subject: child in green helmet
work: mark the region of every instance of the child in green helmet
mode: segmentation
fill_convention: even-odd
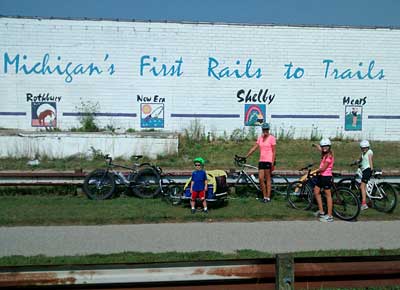
[[[203,212],[208,214],[207,203],[205,197],[206,192],[208,188],[208,184],[206,171],[204,169],[204,158],[198,157],[194,159],[195,170],[192,173],[190,188],[191,198],[190,202],[191,206],[191,212],[194,214],[196,211],[195,207],[196,199],[199,198],[202,200],[203,206]]]

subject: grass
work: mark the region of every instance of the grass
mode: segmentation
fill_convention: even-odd
[[[99,201],[88,200],[86,197],[77,195],[41,195],[18,195],[12,196],[6,195],[0,196],[0,226],[45,225],[92,225],[115,224],[150,223],[205,221],[211,222],[226,221],[237,221],[310,220],[315,219],[309,211],[296,210],[288,207],[286,200],[282,197],[275,197],[271,204],[262,204],[253,197],[245,198],[231,198],[227,206],[216,206],[209,204],[209,214],[191,214],[187,204],[175,206],[171,205],[159,198],[151,199],[145,199],[123,196],[109,200]],[[362,212],[359,218],[360,221],[371,220],[400,220],[400,210],[398,206],[392,214],[385,214],[372,209]]]
[[[49,257],[41,255],[28,257],[22,256],[16,256],[0,257],[0,266],[20,266],[43,265],[60,265],[83,264],[103,264],[126,263],[152,263],[175,262],[224,260],[235,259],[245,259],[274,258],[275,254],[247,249],[248,250],[239,250],[233,253],[223,253],[212,251],[186,252],[145,253],[137,252],[128,252],[103,255],[104,254]],[[400,249],[393,249],[389,250],[383,249],[368,249],[366,250],[341,250],[319,251],[309,251],[292,253],[295,258],[306,257],[335,257],[358,256],[383,256],[400,255]]]
[[[192,160],[198,156],[202,156],[206,161],[206,168],[211,169],[221,169],[228,170],[234,167],[233,160],[234,154],[245,155],[254,143],[254,140],[233,141],[221,140],[215,140],[211,142],[204,140],[195,142],[187,138],[180,138],[179,154],[160,156],[153,160],[143,159],[143,162],[148,161],[152,162],[165,169],[192,170]],[[0,158],[0,170],[40,170],[49,169],[62,171],[80,169],[87,171],[104,166],[104,161],[96,155],[93,161],[83,157],[71,157],[63,159],[50,159],[43,155],[40,159],[40,165],[35,167],[30,166],[26,164],[29,160],[26,158]],[[277,142],[277,170],[296,170],[312,162],[319,165],[320,154],[310,145],[318,141],[282,139]],[[380,167],[386,170],[399,170],[398,165],[398,157],[400,154],[400,142],[388,142],[374,141],[371,146],[374,152],[374,163],[376,168]],[[354,170],[347,165],[359,157],[360,153],[358,142],[352,141],[333,141],[333,149],[335,153],[335,170]],[[252,164],[257,164],[258,158],[258,153],[254,153],[248,162]],[[115,162],[127,165],[131,164],[132,160],[124,160],[120,158],[115,158]]]

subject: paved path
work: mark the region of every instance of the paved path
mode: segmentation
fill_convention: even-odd
[[[382,248],[389,249],[400,248],[400,221],[374,221],[353,223],[338,221],[328,224],[315,221],[287,221],[275,222],[255,222],[251,223],[241,222],[218,223],[214,222],[175,224],[108,225],[104,226],[76,226],[0,227],[0,256],[21,255],[27,256],[42,254],[48,256],[52,256],[119,253],[124,251],[155,252],[179,251],[183,252],[212,250],[226,253],[241,249],[250,249],[274,253],[300,251],[338,249],[357,249]]]

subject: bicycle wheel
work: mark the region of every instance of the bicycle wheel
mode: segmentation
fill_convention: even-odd
[[[235,194],[239,196],[250,197],[248,196],[262,197],[262,195],[261,190],[260,190],[254,186],[248,178],[244,175],[240,175],[235,184]]]
[[[133,182],[134,182],[132,190],[136,196],[143,198],[152,198],[156,196],[160,193],[161,188],[160,187],[160,177],[158,173],[152,168],[149,167],[147,168],[140,169],[138,173],[134,177]]]
[[[275,194],[281,196],[286,196],[289,185],[289,181],[288,180],[285,176],[277,175],[273,174],[271,180],[271,188],[272,194]]]
[[[349,221],[356,220],[360,212],[360,203],[359,199],[352,191],[345,187],[337,187],[336,189],[332,190],[333,214],[337,217],[342,220]]]
[[[310,209],[312,205],[313,191],[310,186],[300,181],[296,181],[291,183],[290,183],[287,189],[287,199],[290,206],[296,209],[305,210],[306,210]]]
[[[112,197],[115,191],[115,180],[113,174],[103,169],[99,169],[92,172],[85,177],[83,185],[83,190],[89,199],[96,200],[102,200],[107,199]]]
[[[371,198],[373,206],[376,210],[383,212],[388,213],[392,212],[395,208],[397,204],[397,194],[393,186],[389,183],[385,182],[380,182],[382,183],[377,184],[372,194],[372,197],[377,197],[375,198]],[[383,196],[379,198],[378,199],[379,196]]]
[[[175,185],[170,185],[172,186],[168,186],[165,190],[164,200],[173,205],[177,205],[181,204],[182,201],[183,189],[181,186]]]
[[[359,190],[356,182],[353,177],[347,177],[340,180],[336,183],[336,187],[344,187],[349,189],[354,193]]]

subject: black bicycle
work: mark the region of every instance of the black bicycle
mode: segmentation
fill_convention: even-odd
[[[377,210],[383,212],[388,213],[392,212],[395,208],[397,204],[397,199],[398,199],[396,191],[390,183],[379,180],[382,178],[382,170],[374,170],[372,177],[366,185],[366,194],[367,198],[370,202],[370,205]],[[359,167],[356,172],[353,176],[344,178],[338,181],[337,186],[347,187],[358,196],[359,200],[361,200],[361,192],[360,187],[362,175],[362,171]],[[352,163],[351,162],[350,166],[360,165],[358,161],[356,161]]]
[[[143,198],[151,198],[157,196],[160,192],[162,188],[160,181],[161,169],[149,163],[135,163],[130,167],[125,166],[113,163],[111,158],[108,154],[103,157],[106,161],[106,169],[97,169],[91,172],[85,177],[83,185],[83,190],[89,199],[102,200],[112,198],[116,192],[117,187],[121,186],[133,192],[137,196]],[[129,171],[127,175],[115,169],[116,168],[121,168],[126,169]],[[144,156],[141,155],[132,156],[136,162]]]
[[[313,189],[315,185],[315,179],[317,175],[316,170],[311,169],[314,164],[310,164],[299,170],[300,171],[308,170],[306,174],[305,174],[297,181],[290,183],[287,192],[287,198],[289,205],[293,208],[303,210],[308,210],[315,206]],[[345,187],[336,186],[334,185],[331,190],[333,205],[333,214],[340,219],[347,221],[356,220],[360,212],[360,202],[356,195],[352,191]],[[321,196],[326,212],[326,199],[323,188]]]
[[[261,189],[259,184],[258,173],[258,168],[255,166],[246,163],[247,159],[246,157],[235,155],[234,160],[235,165],[240,169],[236,176],[235,189],[240,192],[243,196],[255,195],[260,198],[262,197]],[[288,179],[284,176],[272,173],[271,176],[271,194],[274,194],[282,196],[286,196],[287,189],[289,185]],[[249,170],[256,171],[250,174]]]

